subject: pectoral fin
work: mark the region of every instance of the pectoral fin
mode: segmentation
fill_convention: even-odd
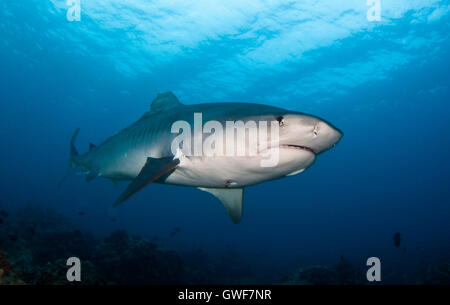
[[[172,157],[165,157],[156,159],[149,157],[137,177],[133,179],[126,189],[119,197],[113,206],[116,206],[123,202],[139,191],[147,185],[152,182],[176,168],[181,161]]]
[[[230,217],[235,224],[240,223],[242,216],[242,208],[243,188],[199,188],[200,190],[205,191],[210,193],[216,197],[222,202],[226,209]]]

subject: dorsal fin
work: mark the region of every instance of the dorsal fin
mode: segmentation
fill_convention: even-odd
[[[91,151],[94,147],[95,149],[96,145],[90,142],[89,145],[89,151]]]
[[[240,222],[242,217],[242,208],[243,188],[205,188],[199,187],[200,190],[205,191],[210,193],[216,197],[222,202],[228,213],[232,221],[236,224]]]
[[[164,93],[159,93],[156,98],[152,101],[150,113],[154,113],[168,110],[183,105],[172,92],[166,92]]]

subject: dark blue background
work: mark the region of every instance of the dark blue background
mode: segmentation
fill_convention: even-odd
[[[225,80],[218,89],[224,96],[208,96],[220,80],[204,86],[200,81],[189,92],[189,87],[204,72],[214,68],[211,62],[223,58],[231,60],[249,48],[258,47],[254,42],[226,36],[208,40],[194,47],[179,45],[186,50],[175,55],[142,50],[142,58],[130,53],[124,60],[133,70],[129,74],[119,70],[112,59],[121,49],[126,54],[133,28],[109,29],[86,12],[79,23],[67,23],[64,9],[55,8],[50,1],[1,2],[0,87],[0,189],[3,205],[13,208],[30,202],[55,209],[86,229],[103,236],[120,227],[147,237],[162,237],[164,246],[182,251],[200,246],[213,255],[231,246],[242,263],[250,263],[263,272],[280,274],[297,266],[313,263],[334,263],[343,255],[361,266],[369,256],[378,256],[391,268],[407,268],[450,255],[450,191],[449,70],[448,13],[436,21],[413,23],[414,13],[431,14],[430,8],[405,11],[400,18],[356,31],[327,45],[319,45],[304,52],[306,56],[283,62],[289,69],[273,70],[271,65],[248,65],[253,83],[243,90],[228,88]],[[344,132],[344,137],[336,147],[320,156],[311,168],[299,175],[247,188],[244,193],[244,217],[240,225],[233,225],[219,202],[210,195],[192,188],[157,185],[149,186],[117,209],[110,208],[125,185],[118,188],[108,181],[99,179],[87,184],[81,176],[71,176],[60,190],[55,185],[66,169],[70,136],[77,126],[82,128],[77,145],[80,151],[88,150],[88,142],[98,143],[139,118],[149,107],[155,95],[170,89],[186,104],[229,101],[258,102],[299,110],[325,118]],[[318,90],[302,94],[290,91],[296,80],[310,81],[298,89],[323,85]],[[392,237],[394,232],[402,232],[404,244],[400,250],[393,247]],[[229,77],[239,82],[241,70],[231,65]],[[147,72],[139,69],[139,59],[143,66],[154,57],[156,62]],[[361,63],[371,62],[377,67],[364,73]],[[351,85],[334,86],[344,74]],[[175,238],[169,238],[169,233],[176,226],[182,230]],[[328,69],[335,69],[336,77],[326,77]],[[414,47],[414,37],[425,42]],[[401,39],[409,39],[405,47],[398,44]],[[118,223],[111,223],[110,216],[118,218]],[[445,1],[434,1],[446,9]],[[79,210],[85,211],[86,216],[78,217]]]

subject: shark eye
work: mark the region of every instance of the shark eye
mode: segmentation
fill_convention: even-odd
[[[284,120],[283,116],[279,116],[278,118],[277,116],[277,121],[279,122],[279,126],[281,127],[285,125],[285,118]]]

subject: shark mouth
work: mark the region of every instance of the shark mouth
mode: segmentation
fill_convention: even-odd
[[[316,153],[312,148],[304,146],[296,145],[287,144],[285,145],[281,145],[278,147],[283,148],[296,149],[308,151],[314,154],[316,154]]]

